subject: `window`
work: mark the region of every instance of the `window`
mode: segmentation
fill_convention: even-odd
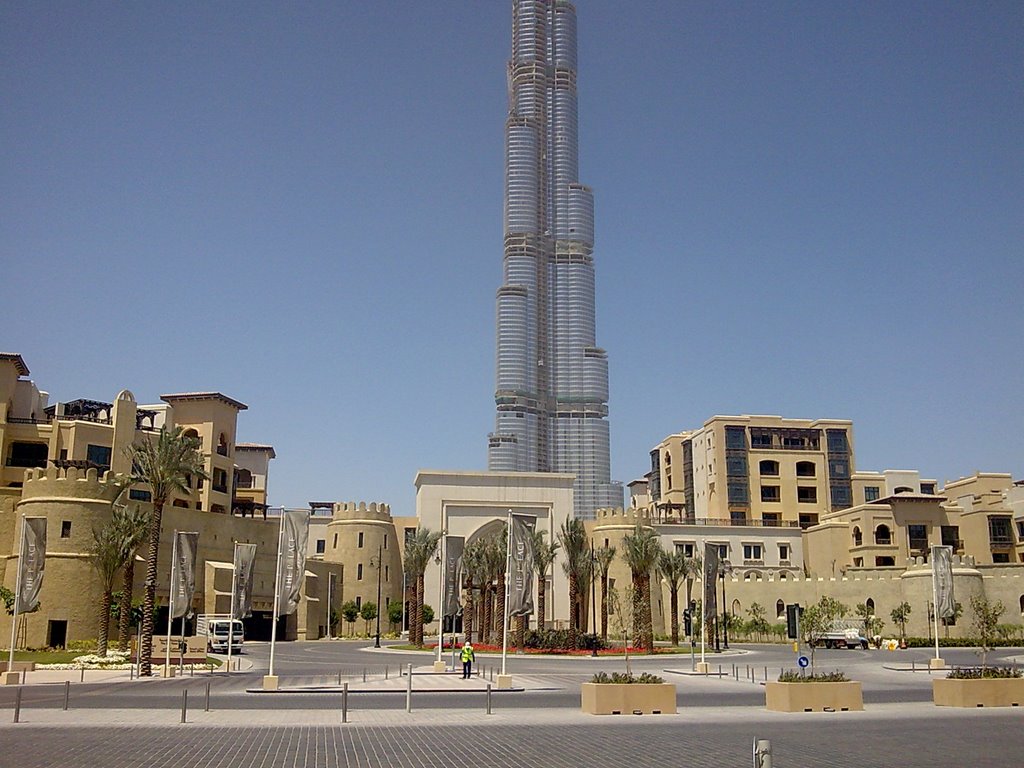
[[[675,543],[675,550],[677,553],[681,553],[686,557],[691,559],[694,555],[694,543]]]
[[[766,512],[762,514],[762,525],[766,527],[779,527],[781,523],[781,517],[779,513],[770,513]]]
[[[866,608],[870,616],[875,614],[875,604],[873,598],[868,598],[865,602]]]
[[[387,550],[388,546],[388,534],[385,533],[383,539],[383,549]]]
[[[316,554],[324,554],[326,546],[326,541],[323,539],[316,539]]]
[[[802,530],[818,524],[818,513],[799,513],[799,525]]]
[[[913,493],[913,488],[905,486],[899,486],[894,489],[894,494]]]
[[[797,477],[816,477],[816,467],[814,462],[806,461],[801,461],[796,463],[796,473]]]
[[[918,524],[907,525],[909,547],[911,551],[923,551],[928,549],[927,526]]]
[[[730,520],[732,525],[746,525],[747,523],[746,513],[744,511],[732,510],[730,513]]]
[[[61,521],[61,529],[60,538],[66,539],[70,538],[72,525],[71,521]]]
[[[336,549],[338,545],[338,535],[339,534],[335,533],[333,539],[333,548]]]
[[[768,430],[759,430],[751,429],[751,446],[755,448],[772,448],[773,444],[772,437],[772,433]]]
[[[363,563],[362,565],[361,563],[357,565],[357,580],[362,580],[363,576]]]
[[[759,464],[759,471],[761,476],[779,476],[779,462],[771,460],[762,460]]]
[[[1017,522],[1018,534],[1018,538],[1024,542],[1024,521]]]
[[[44,443],[27,443],[15,442],[11,444],[10,455],[6,461],[6,466],[18,468],[30,468],[34,467],[43,468],[47,466],[48,445]]]
[[[881,524],[875,529],[874,536],[876,545],[892,545],[890,528],[885,524]]]
[[[358,531],[358,540],[357,547],[359,548],[363,548],[364,544],[364,532],[360,531],[359,533]]]
[[[361,596],[357,596],[356,599],[356,607],[361,610]]]
[[[743,552],[744,560],[750,560],[761,561],[763,558],[763,552],[762,545],[758,544],[743,544]]]
[[[745,456],[729,456],[726,461],[727,476],[736,477],[746,477],[747,473],[747,462]]]
[[[768,486],[762,485],[761,488],[761,502],[779,502],[781,499],[780,487],[775,485]]]
[[[844,508],[850,506],[851,500],[851,490],[849,484],[842,484],[832,483],[830,488],[833,505],[840,508]]]
[[[848,452],[848,443],[845,431],[839,430],[827,430],[827,444],[828,452],[833,453],[844,453]]]
[[[387,581],[386,582],[390,580],[389,575],[389,566],[385,566],[384,571],[384,581]]]
[[[790,548],[788,544],[779,544],[779,557],[780,561],[784,562],[788,562],[790,559]]]
[[[813,486],[797,486],[797,499],[799,503],[817,503],[817,488]]]
[[[138,489],[131,489],[129,492],[129,499],[132,500],[146,502],[150,502],[152,498],[151,492],[149,491]]]
[[[1010,557],[1008,552],[994,552],[992,555],[993,559],[993,563],[1010,563]]]
[[[746,482],[730,482],[727,484],[728,494],[728,502],[732,504],[745,504],[749,503],[749,491]]]
[[[830,473],[833,478],[846,478],[849,474],[849,466],[847,460],[836,460],[834,459],[829,461],[829,469]]]
[[[99,467],[110,467],[111,447],[103,446],[89,444],[87,447],[87,461]]]
[[[1008,546],[1013,544],[1013,536],[1011,524],[1012,520],[1009,516],[990,516],[988,519],[990,541],[992,545],[999,546]]]
[[[236,478],[236,487],[242,489],[249,489],[253,487],[253,476],[250,470],[244,468],[237,471]]]
[[[786,609],[783,600],[779,599],[776,604],[776,614],[778,618],[783,618],[786,614]]]
[[[876,567],[891,567],[895,566],[895,561],[893,557],[889,556],[877,556],[875,559],[875,563]]]
[[[724,560],[728,558],[728,544],[721,544],[723,545],[718,545],[719,555],[720,560]]]
[[[863,557],[857,557],[853,558],[853,566],[856,567],[863,567]]]
[[[934,495],[936,492],[936,487],[935,483],[921,483],[921,494]]]
[[[861,529],[856,526],[853,529],[853,545],[856,547],[862,546],[863,542],[863,537]]]
[[[876,501],[880,496],[880,490],[879,486],[865,486],[864,491],[864,498],[866,503]]]
[[[744,427],[732,427],[726,426],[725,431],[726,449],[741,450],[746,450],[746,431]]]

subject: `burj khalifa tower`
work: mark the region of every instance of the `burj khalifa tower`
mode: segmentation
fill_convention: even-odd
[[[512,57],[508,65],[509,105],[505,136],[505,182],[503,284],[497,292],[497,338],[496,429],[489,435],[488,467],[495,471],[564,472],[575,474],[575,515],[582,519],[593,519],[598,508],[623,506],[622,486],[610,480],[607,353],[596,344],[593,197],[591,189],[578,181],[577,29],[576,8],[565,0],[513,0]]]

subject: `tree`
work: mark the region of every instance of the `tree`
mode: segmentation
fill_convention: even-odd
[[[561,544],[556,541],[548,542],[545,537],[547,532],[543,530],[533,530],[534,564],[537,576],[537,630],[544,631],[546,623],[546,580]]]
[[[766,609],[758,603],[754,601],[747,610],[748,615],[750,616],[749,627],[751,634],[756,635],[760,639],[767,636],[770,632],[770,625],[766,618]]]
[[[581,629],[580,589],[585,577],[584,570],[590,559],[590,555],[585,528],[581,520],[572,518],[564,520],[558,535],[558,541],[564,553],[562,568],[568,579],[568,601],[570,621],[570,633],[571,641],[574,646],[578,643],[578,635]]]
[[[899,625],[900,629],[901,640],[905,641],[906,635],[906,624],[912,611],[910,604],[904,601],[891,611],[890,615],[892,620],[895,624]]]
[[[942,618],[941,622],[945,629],[945,635],[947,639],[949,636],[949,627],[955,625],[958,620],[963,616],[964,609],[962,603],[955,601],[954,604],[954,609],[953,616],[949,618]]]
[[[403,607],[401,601],[394,601],[389,604],[387,608],[388,621],[392,631],[395,631],[395,628],[400,626],[403,616]]]
[[[676,647],[679,643],[679,590],[681,583],[687,572],[687,559],[681,550],[675,550],[671,551],[661,550],[658,555],[657,568],[662,577],[668,584],[670,595],[670,606],[671,618],[670,627],[672,645]]]
[[[113,585],[123,561],[116,520],[113,516],[103,526],[92,528],[93,540],[90,545],[90,561],[99,575],[102,592],[100,603],[97,610],[97,656],[107,656]]]
[[[349,634],[352,635],[352,628],[359,615],[360,609],[356,602],[352,600],[342,603],[341,610],[341,614],[346,623],[349,624]]]
[[[608,630],[609,604],[609,570],[616,553],[616,547],[602,546],[594,551],[595,565],[601,579],[601,636],[603,640],[607,640]]]
[[[831,597],[822,596],[818,602],[804,609],[799,620],[800,631],[803,639],[810,649],[811,674],[814,675],[815,665],[815,647],[821,640],[823,635],[830,631],[836,622],[844,617],[849,611],[847,606]]]
[[[376,603],[371,601],[369,601],[362,604],[360,611],[360,617],[364,620],[366,633],[368,636],[370,633],[370,622],[377,618],[378,613]]]
[[[979,595],[972,595],[970,601],[974,616],[972,625],[977,635],[979,643],[979,652],[981,656],[983,670],[987,665],[987,654],[992,648],[993,642],[997,636],[999,620],[1005,611],[1005,606],[999,601],[990,601]]]
[[[428,604],[424,604],[422,607],[423,624],[429,624],[433,621],[435,617],[435,613],[433,608]]]
[[[150,488],[152,507],[148,535],[149,545],[147,551],[140,654],[140,676],[152,675],[151,657],[158,558],[161,533],[163,508],[175,493],[185,495],[190,493],[189,477],[207,479],[198,439],[184,434],[180,426],[169,429],[164,425],[155,439],[146,439],[128,447],[126,453],[132,463],[132,483],[147,484]]]
[[[410,643],[422,647],[424,620],[423,610],[424,576],[427,565],[436,554],[441,532],[433,532],[426,528],[418,528],[406,543],[403,562],[407,577],[412,579],[415,586],[415,595],[412,616],[410,623]]]
[[[122,650],[127,650],[130,642],[131,628],[138,618],[132,608],[135,561],[138,549],[146,539],[150,524],[150,514],[142,509],[138,504],[131,508],[114,506],[114,514],[118,516],[118,534],[123,557],[122,570],[122,588],[118,594],[117,602],[118,644]]]
[[[870,639],[880,634],[884,623],[881,619],[874,615],[872,608],[866,603],[860,603],[855,606],[855,615],[863,622],[865,637]]]
[[[474,638],[473,634],[477,610],[480,604],[474,593],[476,589],[482,585],[484,566],[483,542],[479,539],[467,545],[464,549],[462,560],[465,594],[465,600],[463,608],[463,630],[466,641],[472,643]],[[477,630],[481,630],[478,623]]]
[[[637,647],[643,648],[649,653],[653,652],[653,630],[651,612],[651,572],[658,563],[659,555],[662,551],[657,534],[652,527],[643,525],[638,523],[631,534],[624,535],[622,557],[631,570],[633,594],[633,631]]]

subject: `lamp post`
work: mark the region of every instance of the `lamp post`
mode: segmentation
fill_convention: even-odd
[[[723,612],[723,643],[725,650],[729,649],[727,629],[729,620],[728,605],[726,599],[726,574],[731,572],[731,565],[728,560],[723,560],[721,570],[722,590]]]
[[[377,576],[377,600],[376,623],[375,648],[380,648],[380,635],[381,601],[381,581],[382,559],[382,545],[379,545],[378,551],[377,566],[378,575]]]
[[[597,561],[594,548],[593,539],[591,542],[591,575],[590,573],[592,605],[591,608],[592,623],[594,630],[594,643],[592,649],[592,657],[598,657],[597,642],[598,631],[597,626],[596,597],[596,589]]]

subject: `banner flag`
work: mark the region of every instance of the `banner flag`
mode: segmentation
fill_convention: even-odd
[[[254,574],[254,564],[257,545],[248,543],[236,543],[234,555],[235,587],[234,614],[232,618],[240,620],[251,615],[252,593]]]
[[[511,539],[511,556],[508,577],[509,581],[510,603],[508,611],[510,616],[530,615],[534,611],[533,588],[534,584],[535,558],[533,532],[537,520],[533,516],[512,514],[510,535]]]
[[[18,614],[27,613],[36,609],[39,604],[39,596],[43,579],[46,550],[46,517],[24,517],[22,524],[22,540],[21,555],[19,559],[20,579],[20,588],[15,609]]]
[[[277,600],[278,616],[289,615],[295,611],[299,604],[304,575],[309,525],[309,511],[300,509],[283,511],[283,534],[280,540],[281,550],[279,554],[280,571],[278,581],[281,590]]]
[[[955,615],[955,601],[953,591],[952,552],[952,546],[931,546],[931,558],[933,574],[933,586],[936,615],[941,619],[952,619]]]
[[[705,542],[704,551],[703,574],[703,611],[705,617],[713,617],[717,615],[716,587],[719,569],[719,545]]]
[[[172,581],[171,588],[173,596],[173,610],[172,619],[190,615],[192,611],[192,604],[195,587],[195,575],[198,539],[199,534],[195,532],[182,532],[178,531],[174,533],[177,537],[176,552],[177,561],[172,569]]]
[[[444,617],[457,615],[461,607],[462,563],[462,557],[466,538],[457,536],[447,536],[445,544],[445,601],[443,613]]]

